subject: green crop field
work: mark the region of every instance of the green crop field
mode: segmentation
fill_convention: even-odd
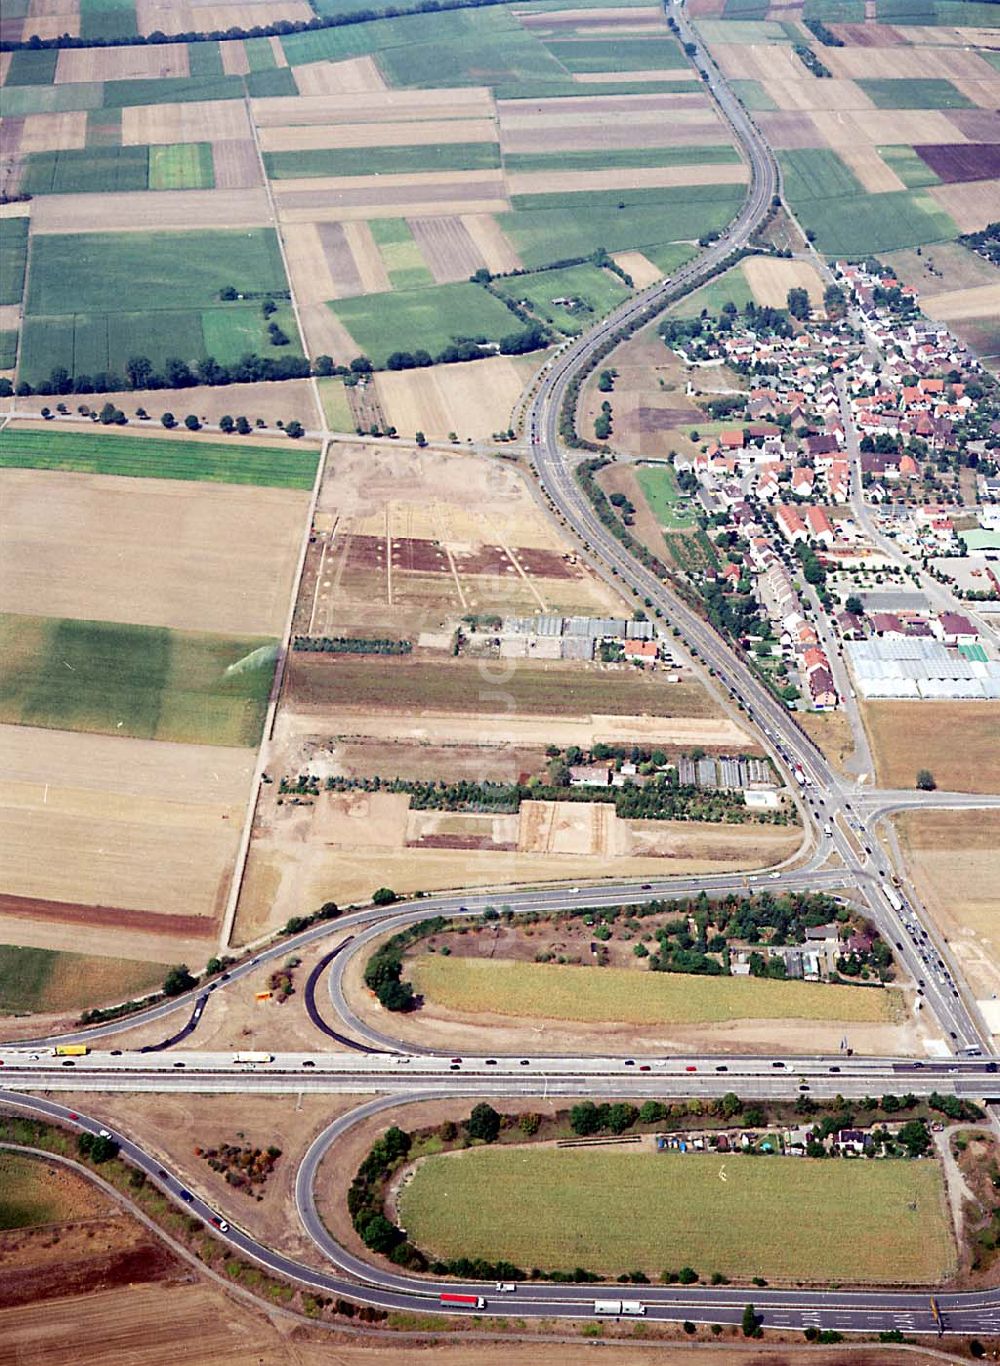
[[[278,64],[269,38],[265,37],[244,39],[244,47],[251,73],[274,69]]]
[[[87,112],[86,131],[86,147],[118,147],[122,146],[121,133],[121,109],[111,110],[95,109]]]
[[[664,275],[670,275],[694,255],[697,248],[687,243],[669,243],[657,245],[643,245],[642,252]]]
[[[58,52],[54,50],[32,50],[26,49],[13,52],[4,85],[6,87],[51,85],[54,81]]]
[[[134,37],[138,32],[134,0],[80,0],[81,37],[92,39],[116,40]]]
[[[522,330],[521,325],[505,306],[485,290],[469,282],[463,282],[336,300],[328,305],[347,328],[362,352],[381,366],[391,352],[425,350],[435,356],[457,337],[483,337],[496,341],[507,335]],[[389,247],[379,247],[384,253]]]
[[[729,82],[735,93],[750,112],[767,111],[775,111],[778,107],[776,102],[760,81],[751,79],[737,79]]]
[[[499,146],[495,142],[478,143],[442,143],[438,145],[316,149],[300,151],[265,153],[265,160],[268,176],[272,179],[311,177],[379,175],[444,170],[473,170],[493,168],[500,166]]]
[[[803,149],[779,153],[785,175],[785,195],[804,229],[814,232],[817,249],[829,256],[851,257],[953,239],[957,234],[956,225],[930,194],[918,189],[868,195],[841,159],[830,149]]]
[[[166,103],[236,99],[243,99],[253,77],[244,78],[237,76],[209,75],[196,77],[132,79],[105,82],[103,89],[103,106],[108,109]]]
[[[712,146],[651,148],[596,149],[592,151],[559,151],[547,153],[515,153],[504,155],[504,167],[507,172],[582,170],[609,168],[658,167],[681,165],[738,164],[740,159],[734,147],[727,145]]]
[[[221,52],[218,41],[191,42],[187,46],[190,77],[218,77],[224,74]]]
[[[625,190],[618,192],[518,196],[514,210],[497,216],[502,230],[510,237],[526,267],[541,267],[560,259],[589,256],[601,246],[610,252],[694,240],[704,233],[723,228],[736,213],[745,195],[744,186],[723,184],[647,190]]]
[[[0,331],[0,370],[14,369],[17,353],[18,333],[16,329]]]
[[[897,25],[921,25],[970,26],[994,28],[1000,24],[1000,17],[991,3],[980,3],[975,0],[877,0],[877,17],[879,22]]]
[[[79,149],[30,153],[26,158],[21,187],[23,191],[32,195],[141,191],[149,187],[149,150],[144,146],[92,146]]]
[[[918,154],[912,146],[895,145],[876,149],[883,160],[899,177],[908,189],[916,189],[940,183],[940,178]]]
[[[439,1258],[478,1257],[551,1270],[578,1266],[612,1276],[633,1268],[657,1279],[665,1269],[691,1265],[706,1279],[714,1271],[732,1277],[804,1282],[933,1284],[952,1272],[956,1261],[940,1166],[935,1160],[831,1161],[650,1151],[483,1147],[427,1158],[399,1194],[399,1215],[413,1243]],[[630,1298],[641,1298],[641,1288],[628,1287]]]
[[[592,39],[549,39],[545,44],[549,51],[568,70],[575,73],[640,70],[667,70],[686,67],[687,59],[676,41],[668,36],[647,37]]]
[[[8,83],[2,89],[2,109],[5,117],[25,116],[30,114],[75,111],[87,111],[100,108],[104,97],[104,86],[100,83],[85,83],[54,85],[12,86]]]
[[[369,228],[380,253],[392,286],[396,290],[412,290],[434,285],[434,280],[408,223],[404,218],[392,219],[375,219],[370,222]]]
[[[161,985],[166,969],[164,964],[100,957],[0,944],[0,1013],[45,1012],[78,1009],[98,1001],[119,1000],[149,992]]]
[[[262,638],[246,639],[123,624],[0,614],[0,722],[152,739],[231,746],[254,746],[258,743],[274,669],[274,642]]]
[[[947,109],[972,107],[972,102],[950,80],[933,78],[872,78],[858,80],[857,84],[872,100],[877,107],[889,109]]]
[[[288,292],[277,240],[272,228],[235,231],[43,235],[34,240],[19,375],[32,384],[46,380],[55,366],[65,368],[70,375],[123,374],[126,362],[133,356],[145,355],[159,371],[171,356],[193,363],[211,354],[222,364],[234,361],[248,349],[267,356],[300,354],[298,333],[288,309],[278,312],[290,345],[272,347],[259,302],[220,302],[219,293],[226,285],[251,295]]]
[[[864,0],[805,0],[803,11],[803,20],[818,20],[827,24],[840,23],[863,23],[865,16]]]
[[[313,449],[291,444],[284,448],[261,447],[238,444],[238,437],[229,445],[197,442],[181,438],[149,437],[111,434],[101,431],[59,432],[4,428],[0,433],[0,468],[30,468],[122,476],[247,485],[311,490],[319,454]]]
[[[586,262],[586,264],[496,280],[492,288],[515,303],[527,304],[533,314],[567,334],[576,335],[590,326],[601,316],[628,297],[630,292],[620,278],[607,270]],[[573,304],[555,304],[554,299],[572,299]]]
[[[150,146],[149,151],[149,190],[196,189],[210,189],[214,187],[214,170],[211,144],[206,142]]]
[[[356,427],[356,421],[351,409],[342,378],[319,379],[318,384],[323,409],[328,427],[335,432],[353,432]]]
[[[591,968],[470,958],[444,957],[427,954],[413,960],[410,974],[417,990],[435,1002],[462,1013],[479,1012],[508,1016],[645,1025],[704,1023],[743,1019],[799,1019],[888,1022],[899,1015],[899,992],[858,987],[740,977],[711,977],[651,972],[638,969]]]
[[[681,299],[668,310],[671,315],[684,318],[695,318],[705,309],[714,315],[719,313],[727,302],[733,302],[741,311],[754,297],[741,265],[737,265]]]
[[[654,515],[662,526],[671,530],[682,530],[697,522],[694,509],[680,507],[680,503],[689,501],[678,488],[676,474],[671,466],[637,466],[635,471],[638,482]]]
[[[29,219],[25,217],[3,220],[3,229],[0,233],[0,305],[15,305],[21,302],[23,291],[28,239]]]

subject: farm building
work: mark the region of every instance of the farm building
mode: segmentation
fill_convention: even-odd
[[[865,698],[893,698],[971,700],[1000,699],[1000,663],[970,659],[949,650],[940,642],[923,638],[883,638],[846,642],[844,649],[859,690]]]

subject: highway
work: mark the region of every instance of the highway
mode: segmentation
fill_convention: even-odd
[[[637,296],[549,361],[526,408],[525,428],[541,490],[598,569],[653,605],[714,674],[712,682],[728,712],[754,727],[800,797],[810,851],[777,870],[745,874],[439,895],[346,914],[270,945],[191,993],[59,1039],[98,1046],[140,1023],[167,1020],[162,1041],[138,1053],[107,1048],[73,1060],[53,1058],[43,1052],[56,1038],[0,1046],[3,1083],[0,1102],[96,1134],[101,1121],[60,1104],[54,1092],[156,1092],[269,1094],[364,1093],[373,1096],[318,1137],[296,1174],[296,1210],[305,1230],[334,1268],[321,1273],[265,1246],[237,1226],[219,1227],[220,1216],[149,1151],[124,1135],[115,1134],[124,1156],[238,1251],[274,1273],[386,1309],[437,1310],[439,1292],[468,1289],[373,1268],[337,1245],[319,1221],[312,1193],[323,1154],[360,1120],[407,1101],[491,1096],[712,1097],[730,1090],[760,1099],[941,1091],[988,1100],[998,1093],[996,1067],[979,1014],[912,898],[889,887],[890,866],[868,831],[884,813],[913,806],[995,807],[1000,799],[858,788],[835,772],[781,703],[769,693],[714,629],[634,559],[600,523],[574,478],[574,458],[558,444],[558,419],[567,388],[608,340],[645,309],[696,288],[733,251],[746,244],[781,187],[777,163],[761,134],[728,87],[677,4],[670,11],[751,167],[751,187],[745,204],[725,234],[669,280]],[[954,1056],[939,1059],[821,1058],[706,1056],[659,1058],[477,1057],[454,1059],[410,1049],[367,1025],[352,1012],[342,992],[345,967],[376,936],[429,917],[474,914],[492,906],[520,912],[623,905],[637,900],[749,890],[836,892],[863,907],[892,945],[898,962],[922,987],[926,1009],[937,1017]],[[937,1331],[927,1293],[617,1286],[612,1293],[645,1302],[649,1318],[737,1324],[749,1299],[763,1316],[764,1326],[867,1332],[897,1328],[910,1333]],[[266,1064],[235,1063],[232,1052],[170,1051],[194,1034],[216,991],[230,989],[256,968],[328,937],[338,940],[312,969],[307,986],[310,1017],[318,1032],[348,1052],[284,1052]],[[488,1299],[489,1311],[539,1317],[592,1317],[594,1287],[523,1283],[513,1297],[497,1295],[491,1286],[467,1287]],[[938,1296],[947,1332],[1000,1333],[1000,1289]],[[328,969],[332,1004],[347,1034],[325,1023],[315,1006],[315,990]]]

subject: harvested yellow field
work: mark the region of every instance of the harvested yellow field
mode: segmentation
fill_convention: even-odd
[[[814,77],[784,81],[776,79],[763,81],[764,88],[779,109],[789,111],[838,110],[869,109],[875,107],[872,101],[854,81],[831,79],[823,80],[821,89]]]
[[[295,292],[300,308],[310,305],[323,305],[325,301],[337,297],[337,291],[328,263],[317,225],[309,222],[284,225],[282,232],[291,284]]]
[[[87,114],[82,111],[30,115],[24,118],[18,148],[19,155],[37,152],[81,148],[85,145]]]
[[[639,251],[626,251],[613,254],[613,258],[616,264],[631,277],[637,290],[644,289],[658,282],[662,277],[662,272],[646,257]]]
[[[219,141],[244,141],[252,137],[252,131],[245,107],[240,101],[228,100],[184,103],[171,103],[128,107],[122,110],[122,145],[172,144],[182,142]]]
[[[978,53],[955,48],[900,45],[885,47],[865,47],[855,46],[833,47],[824,51],[823,60],[836,77],[851,79],[886,78],[916,78],[992,80],[996,78],[995,69]]]
[[[32,225],[35,234],[57,233],[193,230],[204,228],[233,228],[270,226],[272,221],[266,189],[260,187],[235,190],[180,190],[44,196],[33,204]]]
[[[961,233],[979,231],[998,218],[1000,214],[1000,179],[934,186],[928,191],[950,215]]]
[[[572,78],[575,82],[586,85],[597,85],[610,82],[618,83],[662,81],[684,79],[697,80],[697,74],[692,68],[669,69],[655,69],[609,72],[574,72]]]
[[[249,73],[250,65],[245,45],[242,40],[237,39],[220,42],[220,48],[224,74],[241,76]]]
[[[330,95],[386,89],[385,82],[379,69],[373,58],[367,56],[337,62],[322,61],[300,65],[294,68],[294,76],[297,88],[302,96]]]
[[[195,0],[136,0],[137,21],[140,33],[149,34],[159,32],[169,35],[196,32],[225,32],[233,27],[248,31],[256,27],[282,21],[293,22],[308,22],[314,15],[306,0],[236,0],[232,3],[202,4]]]
[[[918,769],[925,767],[933,772],[939,789],[991,794],[1000,791],[1000,701],[936,702],[879,701],[865,703],[863,715],[875,758],[879,785],[912,789]]]
[[[408,974],[418,993],[455,1012],[596,1023],[605,1021],[638,1025],[702,1023],[744,1019],[825,1020],[866,1023],[892,1022],[905,1009],[900,992],[890,989],[878,991],[823,983],[782,982],[753,978],[705,977],[627,969],[580,967],[424,954],[408,962]]]
[[[343,235],[360,279],[362,293],[390,291],[392,287],[384,261],[374,240],[368,222],[356,221],[344,224]],[[334,294],[350,293],[337,289]]]
[[[309,496],[293,490],[15,469],[0,470],[0,610],[30,615],[43,614],[87,620],[114,620],[192,630],[279,636],[283,630]]]
[[[461,214],[461,222],[469,234],[475,246],[481,253],[488,269],[493,273],[501,274],[521,268],[523,264],[515,249],[504,233],[495,218],[487,214]]]
[[[940,293],[930,298],[921,298],[921,307],[932,319],[949,322],[981,317],[1000,316],[1000,282]]]
[[[906,188],[902,180],[884,161],[874,146],[854,145],[847,147],[840,147],[839,152],[842,159],[858,178],[865,190],[871,193],[879,193],[902,190]]]
[[[162,960],[165,947],[148,942],[161,932],[179,941],[209,932],[224,900],[249,790],[254,755],[249,751],[4,726],[0,728],[0,865],[5,869],[0,900],[1,934],[10,942],[79,950],[81,925],[88,926],[87,950]],[[31,899],[62,904],[48,910],[30,904]]]
[[[462,439],[486,440],[496,431],[506,430],[511,420],[511,413],[521,394],[528,377],[527,367],[508,357],[495,356],[485,360],[419,370],[379,373],[375,381],[378,398],[388,421],[403,433],[423,431],[430,437],[444,439],[453,431]]]
[[[787,291],[792,288],[802,288],[807,289],[812,307],[822,306],[823,284],[815,267],[808,261],[762,257],[749,257],[741,264],[744,274],[758,304],[778,308],[787,307]]]
[[[251,101],[251,111],[256,124],[261,129],[289,124],[315,124],[379,122],[489,118],[494,115],[492,92],[483,86],[441,90],[373,90],[327,95],[275,97]]]
[[[42,40],[57,39],[67,34],[77,38],[80,33],[80,18],[78,13],[66,14],[52,14],[31,15],[25,19],[23,31],[25,37],[36,37]]]
[[[266,152],[277,152],[332,148],[433,145],[441,143],[463,143],[496,142],[497,125],[490,119],[456,119],[445,120],[422,120],[410,122],[339,123],[330,125],[296,124],[263,127],[260,132],[261,148]],[[276,190],[292,182],[285,180],[276,182]]]
[[[64,49],[60,51],[56,66],[55,83],[100,82],[113,80],[175,78],[186,77],[190,74],[186,44],[151,44],[131,46]]]
[[[804,67],[787,44],[732,44],[721,43],[713,45],[712,52],[724,75],[731,79],[753,79],[782,85],[786,82],[801,82],[804,78]]]
[[[614,168],[586,171],[550,171],[513,173],[506,176],[510,195],[555,193],[565,191],[592,192],[613,189],[628,189],[693,185],[747,183],[749,176],[748,168],[741,163],[651,167]]]

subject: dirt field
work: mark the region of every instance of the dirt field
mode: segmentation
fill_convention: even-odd
[[[996,72],[985,59],[976,52],[943,47],[911,46],[870,47],[845,46],[841,48],[831,48],[824,52],[823,59],[835,76],[851,79],[888,78],[907,78],[966,79],[988,81],[996,79]]]
[[[216,189],[222,190],[251,188],[262,183],[262,175],[256,149],[251,140],[221,139],[212,142],[213,171]]]
[[[238,190],[139,192],[43,196],[33,204],[32,233],[141,232],[216,228],[271,227],[272,220],[266,191],[261,187]]]
[[[339,62],[323,61],[301,65],[294,68],[294,77],[299,91],[303,96],[328,95],[386,89],[385,82],[377,65],[372,57],[360,57]]]
[[[569,553],[554,528],[539,510],[518,470],[509,463],[457,452],[453,455],[394,446],[360,446],[338,445],[335,461],[329,461],[317,508],[315,542],[310,548],[296,619],[296,630],[314,634],[335,633],[333,628],[363,627],[362,635],[384,628],[394,633],[450,632],[464,613],[492,611],[510,613],[562,610],[605,614],[618,600]],[[455,411],[463,396],[450,377],[450,371],[465,372],[466,366],[452,366],[438,383]],[[393,556],[386,557],[386,536],[393,540]]]
[[[309,497],[298,491],[11,469],[0,473],[0,610],[97,620],[117,620],[182,629],[281,636]]]
[[[1000,206],[1000,180],[993,180],[937,186],[930,187],[930,192],[941,206],[950,214],[960,232],[978,231],[996,219]]]
[[[823,284],[814,266],[807,261],[774,259],[765,257],[749,257],[743,263],[743,270],[757,301],[761,305],[782,308],[786,307],[788,290],[796,287],[807,289],[812,307],[822,306]]]
[[[134,79],[150,79],[186,77],[190,74],[187,50],[185,44],[152,44],[139,46],[101,47],[60,50],[54,79],[56,84]]]
[[[80,926],[88,924],[88,905],[150,913],[129,919],[129,933],[113,932],[114,914],[92,917],[98,927],[87,935],[87,951],[162,961],[171,943],[150,944],[157,932],[157,912],[181,917],[185,930],[192,917],[202,918],[208,931],[225,895],[248,792],[251,752],[7,726],[0,727],[0,799],[4,814],[0,863],[5,869],[2,892],[64,904],[42,920],[31,907],[20,917],[9,902],[0,906],[0,933],[7,942],[80,950]],[[167,934],[178,938],[169,919]]]
[[[364,293],[385,292],[392,288],[387,269],[367,223],[359,220],[342,226],[321,224],[319,231],[338,296],[346,296],[349,291]],[[343,259],[344,255],[343,246],[346,246],[347,261]]]
[[[81,148],[85,145],[87,114],[81,110],[67,112],[31,115],[23,118],[17,150],[20,155],[45,151]]]
[[[389,422],[406,434],[422,430],[429,437],[444,440],[453,430],[460,439],[488,440],[494,432],[507,430],[513,411],[535,362],[523,362],[507,357],[498,356],[481,361],[467,362],[424,370],[379,373],[375,383],[379,401]]]
[[[282,233],[288,261],[289,273],[300,307],[314,305],[325,306],[325,301],[336,297],[336,287],[327,260],[318,226],[313,223],[285,224]]]
[[[252,132],[245,106],[240,101],[220,101],[160,104],[128,107],[122,110],[122,145],[170,144],[184,142],[251,139]]]
[[[488,119],[456,119],[436,121],[416,120],[410,122],[335,123],[328,126],[298,123],[281,126],[263,126],[260,135],[261,147],[264,152],[283,152],[329,148],[355,148],[391,146],[437,145],[441,143],[461,143],[492,142],[496,140],[496,124]]]
[[[993,283],[934,295],[932,299],[920,301],[922,308],[931,318],[949,322],[991,316],[1000,316],[1000,283]]]
[[[613,258],[618,266],[631,276],[637,289],[644,289],[656,283],[662,276],[662,272],[639,251],[617,252]]]
[[[918,768],[926,767],[932,771],[940,789],[990,793],[1000,792],[1000,702],[943,702],[921,703],[888,701],[866,703],[862,710],[876,762],[879,786],[913,788]]]
[[[732,44],[720,43],[713,45],[712,53],[724,74],[731,79],[752,79],[779,85],[800,83],[804,77],[804,68],[792,51],[790,45],[756,44]]]
[[[998,928],[996,888],[1000,885],[1000,813],[993,811],[965,812],[929,811],[900,814],[894,820],[909,872],[920,897],[933,914],[939,931],[948,943],[977,999],[989,1001],[1000,993],[1000,932]],[[996,1032],[998,1024],[989,1021]]]

